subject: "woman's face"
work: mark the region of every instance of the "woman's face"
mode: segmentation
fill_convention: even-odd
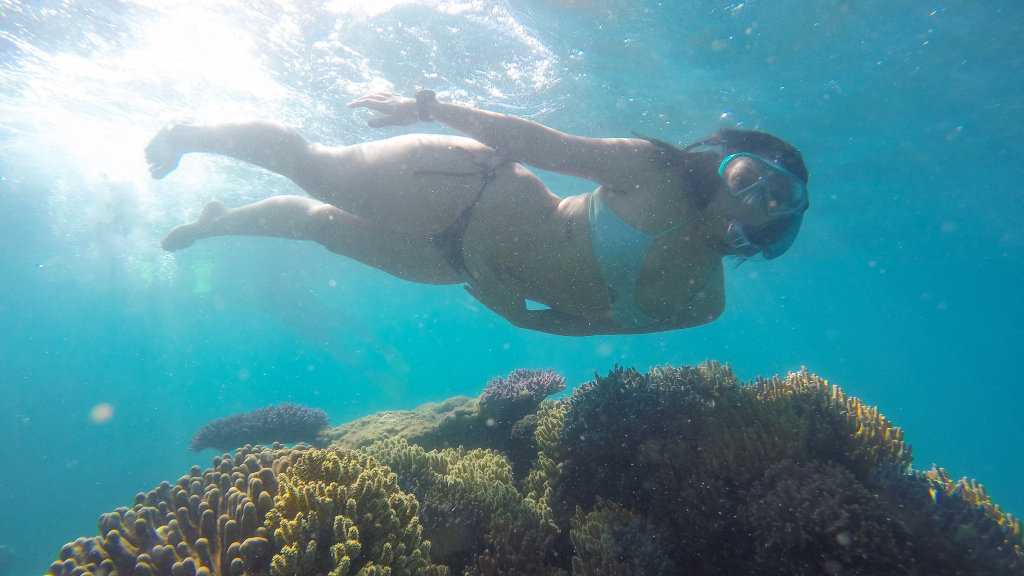
[[[755,229],[775,219],[780,209],[792,201],[791,195],[792,181],[790,177],[766,167],[760,162],[748,157],[740,156],[731,160],[722,172],[723,184],[717,192],[713,202],[717,204],[720,212],[727,218],[751,229]]]

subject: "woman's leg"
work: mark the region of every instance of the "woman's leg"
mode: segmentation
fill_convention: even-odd
[[[216,201],[208,204],[197,222],[176,227],[164,238],[162,245],[166,250],[174,251],[186,248],[199,239],[217,236],[234,235],[266,236],[316,241],[332,251],[410,281],[437,284],[457,283],[464,281],[461,274],[453,269],[443,253],[428,239],[421,236],[402,234],[376,225],[330,205],[309,198],[297,196],[277,196],[236,208],[228,208]]]
[[[174,170],[185,153],[201,152],[229,156],[264,168],[292,179],[299,174],[308,156],[309,146],[305,139],[295,130],[271,122],[250,122],[209,126],[181,124],[164,128],[148,144],[145,151],[153,178],[161,179]]]
[[[379,225],[412,234],[435,234],[446,228],[476,199],[489,174],[500,161],[493,150],[471,139],[449,136],[415,134],[341,147],[328,147],[309,143],[294,130],[267,121],[209,126],[178,125],[162,130],[147,147],[146,154],[154,177],[161,178],[173,170],[184,153],[201,152],[230,156],[286,176],[313,197]]]
[[[199,219],[195,222],[176,227],[162,240],[164,250],[175,251],[188,247],[197,240],[214,236],[235,235],[267,236],[306,240],[313,239],[315,210],[325,204],[309,198],[297,196],[275,196],[267,199],[232,209],[227,208],[219,201],[210,202],[204,209]]]

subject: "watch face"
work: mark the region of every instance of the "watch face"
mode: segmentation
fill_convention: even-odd
[[[437,100],[434,91],[425,89],[417,92],[416,97],[417,110],[418,116],[421,121],[428,121],[432,119],[426,105]]]

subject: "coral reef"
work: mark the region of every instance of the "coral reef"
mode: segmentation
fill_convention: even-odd
[[[730,369],[711,363],[692,368],[657,367],[645,375],[632,370],[617,369],[577,389],[571,396],[561,434],[564,454],[558,476],[551,482],[551,504],[557,523],[564,528],[576,508],[592,509],[598,497],[621,505],[645,517],[677,544],[672,557],[682,567],[694,572],[729,561],[730,551],[719,544],[730,537],[730,519],[735,516],[742,489],[761,477],[771,464],[794,456],[799,450],[799,435],[761,411],[759,401],[742,388]]]
[[[395,474],[368,455],[350,450],[330,449],[304,451],[279,478],[280,487],[273,507],[267,514],[266,523],[279,550],[272,558],[271,564],[273,576],[297,576],[328,573],[332,576],[373,575],[414,576],[447,576],[447,567],[430,564],[430,543],[422,538],[417,499],[399,490]]]
[[[446,567],[429,564],[429,543],[421,538],[416,498],[399,491],[394,474],[370,457],[353,451],[312,449],[304,445],[285,449],[279,444],[271,448],[246,446],[231,454],[215,458],[213,467],[202,472],[197,466],[173,485],[165,482],[150,492],[137,494],[134,506],[100,516],[98,537],[80,538],[64,546],[47,573],[54,576],[114,575],[217,576],[313,575],[330,572],[334,576],[361,575],[446,576]]]
[[[326,414],[321,410],[286,403],[213,420],[196,432],[191,441],[191,450],[198,451],[208,448],[226,451],[248,444],[315,442],[319,434],[328,424]]]
[[[265,516],[273,506],[273,496],[277,491],[277,474],[306,448],[286,449],[278,445],[271,448],[245,446],[233,455],[214,458],[213,467],[204,471],[195,467],[173,485],[165,482],[149,492],[137,494],[133,507],[123,507],[99,517],[99,537],[81,538],[64,546],[60,552],[60,560],[51,564],[48,574],[53,576],[104,575],[155,575],[232,576],[266,574],[271,558],[270,534],[263,526]]]
[[[546,552],[556,535],[556,529],[514,486],[511,466],[505,457],[493,450],[453,448],[427,451],[400,438],[382,440],[366,448],[367,452],[390,467],[397,474],[401,487],[414,493],[422,504],[422,517],[426,533],[433,543],[433,556],[458,572],[486,575],[543,574],[552,570],[544,564]]]
[[[401,437],[428,450],[459,447],[468,448],[487,448],[501,451],[508,457],[517,476],[525,473],[536,453],[536,446],[534,442],[535,413],[540,403],[548,396],[565,388],[565,379],[554,371],[521,369],[490,380],[479,398],[455,397],[441,403],[424,404],[411,411],[389,411],[365,417],[325,432],[322,437],[330,446],[350,448],[364,447],[381,438]]]
[[[577,576],[625,576],[634,575],[657,576],[669,576],[681,573],[664,552],[666,548],[659,540],[659,534],[650,530],[643,518],[614,503],[599,500],[593,510],[585,514],[578,508],[572,520],[570,532],[574,553],[572,560],[572,575]]]
[[[886,505],[859,482],[850,471],[836,464],[814,462],[805,464],[783,461],[771,467],[762,479],[751,488],[739,513],[743,533],[750,534],[751,556],[759,574],[769,575],[826,574],[864,574],[907,573],[914,560],[910,535],[904,524],[891,514]]]
[[[930,494],[935,502],[945,505],[957,502],[957,506],[970,511],[980,518],[984,518],[989,522],[1000,528],[1007,548],[1021,554],[1020,542],[1022,533],[1020,521],[1012,515],[1004,512],[988,496],[983,485],[972,479],[963,478],[954,482],[943,468],[934,467],[923,474],[930,484]]]
[[[542,401],[549,396],[565,388],[565,378],[552,370],[538,370],[516,369],[506,376],[491,379],[479,399],[481,416],[486,419],[492,419],[496,424],[510,427],[522,418],[535,411]]]
[[[803,369],[784,378],[777,377],[754,380],[753,392],[773,413],[771,418],[784,422],[787,426],[801,431],[806,454],[812,458],[839,462],[852,471],[860,480],[875,480],[889,476],[899,476],[909,471],[912,458],[910,446],[904,443],[902,430],[889,422],[875,407],[867,406],[857,398],[846,396],[841,389]]]
[[[551,504],[552,488],[560,476],[561,464],[565,459],[564,450],[561,435],[569,405],[567,401],[549,401],[541,404],[535,417],[534,435],[537,447],[536,461],[524,481],[523,486],[527,498],[535,502],[548,518],[552,517]]]
[[[422,404],[413,410],[401,411],[385,411],[367,416],[321,432],[321,441],[325,444],[339,448],[360,448],[384,438],[400,437],[420,445],[435,447],[442,435],[438,430],[466,428],[463,422],[477,422],[478,402],[474,397],[457,396],[443,402]],[[468,433],[456,435],[468,437]]]
[[[886,510],[901,520],[913,536],[917,553],[916,573],[928,574],[1015,575],[1024,574],[1024,554],[1020,523],[1016,518],[1003,512],[989,498],[982,485],[966,477],[954,482],[943,469],[934,467],[926,472],[916,471],[910,474],[888,479],[882,484],[881,498],[887,503]]]
[[[513,574],[607,576],[679,574],[862,575],[870,574],[1024,576],[1024,545],[1019,521],[996,506],[980,483],[966,479],[954,481],[942,468],[914,472],[902,431],[877,410],[805,370],[744,385],[723,364],[707,363],[694,367],[657,367],[645,373],[617,368],[554,402],[543,397],[563,384],[554,373],[522,371],[492,381],[480,399],[461,398],[403,413],[385,413],[335,429],[320,437],[351,448],[247,447],[214,459],[214,465],[137,496],[134,505],[100,517],[100,535],[66,544],[48,572],[54,576],[214,576],[419,575],[504,576]]]
[[[656,541],[672,570],[690,574],[764,573],[769,574],[1023,574],[1019,523],[996,508],[976,483],[943,481],[938,473],[910,474],[910,452],[901,431],[876,410],[805,370],[743,386],[725,366],[710,362],[695,368],[658,367],[645,374],[619,368],[577,389],[567,401],[540,408],[536,416],[538,456],[523,486],[528,496],[549,507],[555,523],[572,534],[576,568],[603,573],[630,573],[629,555],[616,548],[593,543],[609,530],[586,520],[596,511],[606,524],[613,504],[642,519],[645,538]],[[586,540],[591,544],[583,556],[578,549]]]

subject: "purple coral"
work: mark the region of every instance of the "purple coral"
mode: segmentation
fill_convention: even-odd
[[[328,425],[327,417],[324,411],[287,403],[212,420],[201,428],[192,438],[191,449],[197,451],[209,448],[225,451],[248,444],[315,442],[320,431]]]
[[[504,378],[497,377],[490,380],[480,397],[480,413],[503,423],[513,423],[535,410],[546,397],[565,388],[565,378],[553,370],[539,370],[515,369]]]

